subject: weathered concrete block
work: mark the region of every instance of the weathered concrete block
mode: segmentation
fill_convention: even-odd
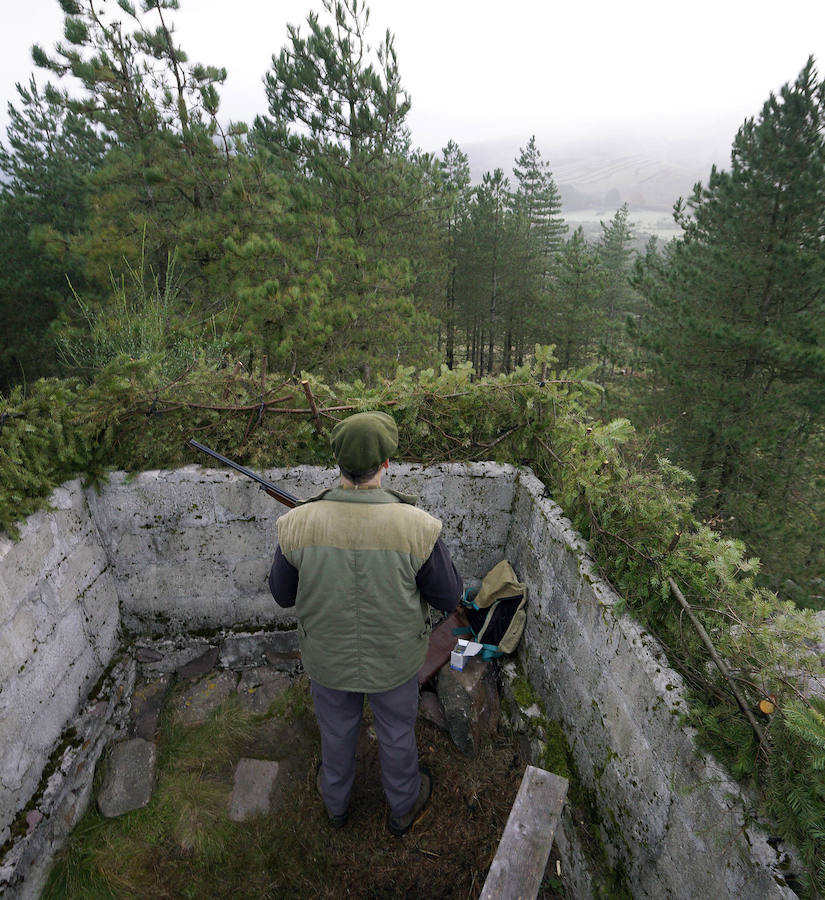
[[[297,630],[287,630],[245,635],[231,635],[222,642],[220,649],[220,664],[225,668],[235,669],[268,665],[284,665],[291,668],[300,657]]]
[[[265,815],[271,811],[272,798],[279,771],[278,761],[242,758],[235,769],[232,794],[229,802],[228,815],[231,821],[243,822],[261,815]]]
[[[157,763],[157,753],[155,744],[138,737],[114,745],[106,762],[106,771],[96,800],[100,813],[109,819],[146,806],[150,801],[155,780]]]
[[[46,581],[54,587],[63,607],[75,602],[86,590],[89,586],[94,584],[108,566],[106,555],[100,546],[91,546],[87,544],[66,545],[67,555],[60,559],[45,575]]]
[[[231,574],[239,594],[252,594],[261,593],[268,597],[268,604],[272,607],[276,606],[268,589],[268,579],[274,552],[254,559],[242,559],[236,562],[231,569]]]
[[[48,513],[38,512],[29,518],[21,529],[21,540],[17,542],[5,542],[0,550],[3,579],[6,589],[2,603],[16,606],[20,599],[28,594],[43,577],[55,555],[55,541]],[[0,607],[0,616],[6,611]]]
[[[445,666],[439,673],[437,681],[437,695],[443,709],[451,737],[460,751],[469,756],[477,755],[483,740],[497,728],[499,712],[499,700],[493,666],[488,660],[468,659],[462,671],[457,671]]]
[[[231,566],[236,560],[246,559],[271,560],[275,550],[275,530],[266,523],[248,519],[225,523],[219,531],[201,530],[199,555],[205,559],[209,554],[214,559],[226,560]]]
[[[214,487],[214,494],[216,509],[216,520],[223,522],[244,521],[267,523],[269,531],[274,535],[274,521],[288,509],[269,496],[255,484],[241,475],[233,473],[228,477],[222,473],[218,473],[223,480]],[[277,473],[273,481],[280,486],[284,483]],[[291,492],[291,488],[283,488]]]
[[[136,590],[135,599],[141,598],[149,607],[162,606],[164,614],[168,612],[179,618],[188,619],[190,614],[198,615],[201,610],[200,618],[208,618],[210,611],[221,608],[221,595],[226,582],[226,573],[218,563],[206,567],[200,558],[190,558],[173,563],[161,556],[155,564],[144,569],[142,589],[139,595]],[[140,576],[136,576],[130,587],[137,589],[140,585]]]
[[[274,625],[279,628],[286,629],[295,627],[295,619],[294,610],[282,608],[275,603],[269,590],[267,582],[257,593],[250,589],[242,589],[238,586],[234,625],[244,624],[253,630],[253,626],[264,627]],[[268,576],[269,560],[266,564]]]
[[[0,810],[0,833],[7,833],[11,821],[37,788],[41,773],[67,723],[75,716],[91,684],[97,679],[114,651],[119,617],[116,594],[102,572],[107,564],[87,514],[78,482],[72,482],[55,493],[58,510],[36,513],[22,526],[20,542],[0,541],[0,577],[7,592],[0,595]],[[75,529],[64,533],[58,526],[62,523]]]
[[[0,697],[4,689],[7,689],[16,675],[21,673],[32,656],[35,645],[35,621],[32,608],[28,606],[21,606],[12,617],[4,622],[0,631]]]
[[[442,520],[444,539],[460,572],[465,575],[482,576],[504,557],[504,551],[511,520],[510,514],[516,487],[516,468],[509,466],[498,466],[488,463],[444,464],[428,467],[404,464],[392,465],[386,483],[388,487],[417,495],[420,506]]]

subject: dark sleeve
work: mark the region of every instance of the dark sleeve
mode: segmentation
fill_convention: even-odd
[[[289,563],[278,545],[269,576],[269,584],[270,590],[277,604],[284,608],[295,606],[298,583],[298,570]]]
[[[442,611],[450,612],[457,607],[463,592],[463,582],[457,571],[448,551],[441,538],[438,538],[431,554],[416,574],[415,580],[424,600],[431,606]]]

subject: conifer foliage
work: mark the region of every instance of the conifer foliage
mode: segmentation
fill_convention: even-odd
[[[3,325],[0,336],[0,387],[31,377],[58,374],[56,353],[48,338],[49,327],[58,313],[62,299],[68,294],[67,279],[84,290],[83,261],[70,251],[70,238],[87,220],[92,193],[89,180],[102,158],[107,144],[86,120],[64,107],[59,93],[49,84],[44,89],[32,76],[27,85],[17,85],[18,102],[9,104],[10,123],[7,132],[7,146],[0,145],[0,308]]]
[[[316,224],[317,253],[334,277],[328,310],[333,320],[324,321],[326,311],[319,309],[322,328],[331,323],[335,338],[325,343],[324,352],[343,375],[360,365],[363,375],[386,360],[388,350],[404,363],[427,356],[427,340],[436,332],[424,305],[415,302],[426,279],[427,247],[436,224],[431,211],[433,160],[412,150],[405,120],[411,102],[402,87],[392,34],[388,33],[375,51],[365,38],[370,12],[359,0],[324,0],[327,24],[315,12],[308,15],[306,37],[298,26],[289,26],[289,42],[273,60],[272,70],[264,76],[270,115],[257,117],[252,142],[269,150],[291,176],[303,176],[304,188],[317,203],[317,211],[329,223],[321,230]]]
[[[672,419],[672,453],[696,474],[703,512],[732,522],[740,536],[759,541],[760,550],[771,563],[792,544],[811,549],[813,557],[802,555],[800,562],[821,572],[822,552],[813,534],[821,530],[820,511],[798,492],[798,484],[812,481],[816,450],[825,422],[825,149],[825,89],[810,59],[796,80],[768,99],[758,117],[745,121],[733,144],[730,170],[713,169],[706,186],[698,185],[687,204],[676,209],[686,234],[670,248],[666,260],[648,258],[640,283],[654,310],[645,339],[662,379],[661,406]],[[799,525],[781,539],[774,526],[780,520]]]
[[[215,208],[227,175],[226,162],[212,138],[224,134],[217,118],[219,102],[217,88],[226,77],[225,69],[190,63],[184,50],[177,44],[170,15],[178,6],[177,0],[142,0],[140,10],[128,0],[59,0],[65,15],[64,40],[50,53],[35,45],[32,58],[40,67],[71,83],[61,91],[64,106],[102,134],[111,146],[104,165],[94,174],[97,202],[85,229],[75,237],[76,252],[99,262],[92,272],[104,286],[108,281],[108,266],[125,256],[134,259],[143,241],[151,263],[160,270],[177,247],[183,247],[190,222]]]

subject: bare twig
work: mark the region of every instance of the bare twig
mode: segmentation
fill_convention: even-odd
[[[587,504],[590,514],[592,524],[600,534],[609,537],[622,543],[633,552],[641,557],[645,560],[652,563],[654,560],[650,556],[639,549],[621,536],[605,529],[599,523],[592,506],[588,499]]]
[[[344,405],[318,408],[319,415],[327,415],[330,413],[342,411],[351,411],[359,408],[354,403],[348,405]],[[307,411],[306,407],[301,408],[281,408],[274,411],[280,413],[295,414],[306,415]],[[392,406],[397,405],[398,401],[381,401],[381,405],[388,406]]]
[[[517,425],[512,427],[500,435],[494,440],[488,443],[479,442],[477,445],[486,449],[488,449],[498,444],[520,428],[524,426],[521,425]]]
[[[222,406],[185,402],[181,402],[173,405],[165,406],[162,411],[169,412],[184,408],[199,409],[227,412],[256,411],[260,409],[261,405],[260,403],[249,405],[234,405]],[[263,403],[264,407],[269,407],[273,405],[284,401],[293,398],[294,394],[291,393]],[[280,412],[285,411],[279,409],[274,412]]]
[[[544,440],[540,438],[536,438],[539,444],[556,460],[559,465],[564,465],[564,464],[557,454],[554,452]]]
[[[475,382],[476,386],[480,389],[483,388],[487,390],[504,391],[521,387],[536,387],[535,382],[516,382],[505,384],[492,384]],[[580,380],[558,379],[543,382],[546,385],[577,385],[581,386],[585,383]],[[440,394],[430,393],[429,395],[436,399],[451,399],[466,396],[471,392],[468,391],[446,394]]]
[[[266,405],[264,401],[266,388],[267,354],[262,355],[261,368],[261,386],[260,401],[258,406],[257,419],[257,423],[260,427],[262,423],[263,415],[266,409]]]
[[[753,629],[747,627],[740,617],[730,611],[711,606],[700,606],[693,603],[692,608],[699,611],[714,613],[720,616],[728,619],[735,624],[740,626],[751,634],[754,634]]]
[[[322,429],[322,425],[318,409],[309,384],[308,380],[302,380],[301,384],[307,399],[308,404],[315,422],[316,433],[321,433]]]
[[[756,720],[729,671],[724,661],[718,653],[709,636],[672,577],[668,577],[668,582],[674,595],[690,619],[707,649],[713,661],[730,687],[739,705],[749,722],[760,743],[766,752],[770,752],[770,745],[760,725]]]

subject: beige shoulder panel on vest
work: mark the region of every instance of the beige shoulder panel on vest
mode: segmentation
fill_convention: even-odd
[[[310,546],[320,546],[359,550],[374,549],[408,553],[424,561],[429,556],[441,531],[441,522],[426,512],[410,505],[399,503],[354,503],[321,500],[290,511],[277,521],[279,542],[284,554]]]

